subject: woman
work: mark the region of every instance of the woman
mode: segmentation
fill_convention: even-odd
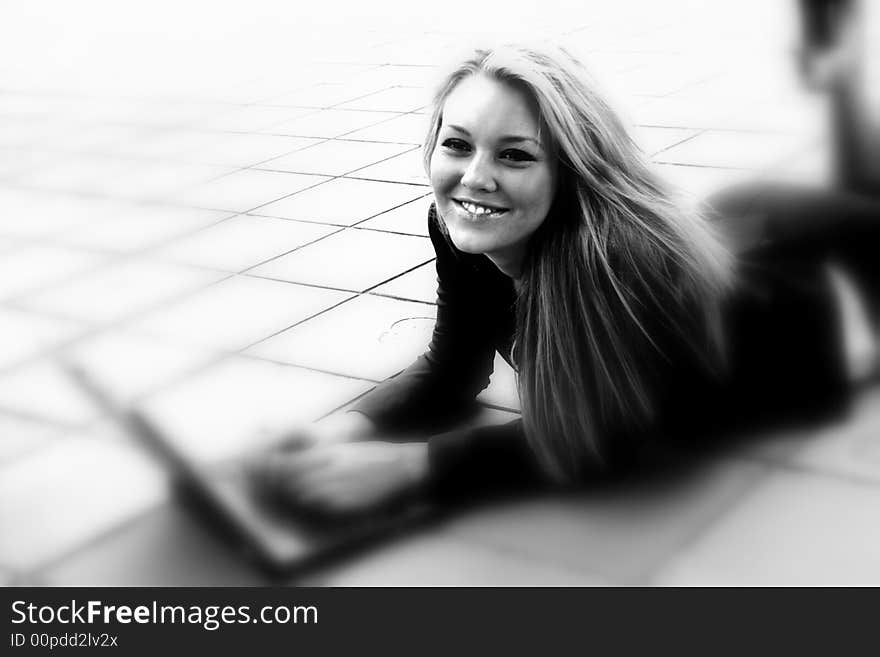
[[[296,503],[333,512],[362,511],[420,490],[436,497],[466,497],[478,488],[542,482],[577,483],[621,468],[636,459],[643,447],[663,438],[704,437],[754,422],[786,417],[805,407],[827,411],[838,408],[846,382],[836,302],[819,258],[760,243],[733,260],[704,217],[685,211],[646,165],[617,117],[591,88],[581,64],[561,49],[505,47],[477,51],[446,78],[438,93],[423,154],[436,201],[429,215],[429,232],[437,254],[438,310],[433,338],[427,352],[401,374],[377,387],[346,413],[305,429],[259,465],[259,476],[274,490]],[[517,370],[523,419],[508,425],[437,433],[447,423],[466,416],[476,394],[487,385],[496,348]],[[436,432],[426,440],[411,440],[417,430]]]

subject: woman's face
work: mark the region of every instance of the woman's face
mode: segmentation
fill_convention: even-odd
[[[448,96],[442,110],[442,122],[430,163],[430,180],[439,212],[456,247],[463,252],[485,254],[508,275],[517,277],[529,238],[546,218],[554,197],[557,171],[555,159],[540,132],[537,111],[524,92],[508,84],[484,75],[472,75],[459,83]]]

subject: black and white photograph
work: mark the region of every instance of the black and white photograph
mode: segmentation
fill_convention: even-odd
[[[880,585],[880,3],[873,0],[589,0],[404,2],[400,0],[188,1],[34,0],[0,5],[0,587],[871,587]]]

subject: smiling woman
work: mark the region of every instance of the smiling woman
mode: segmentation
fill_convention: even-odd
[[[542,144],[538,110],[525,92],[483,74],[469,77],[456,86],[444,102],[443,119],[433,148],[425,151],[431,155],[427,167],[437,206],[452,242],[461,252],[486,255],[504,274],[518,279],[528,240],[546,218],[555,195],[557,164],[547,144]]]
[[[438,497],[469,497],[477,490],[509,485],[579,483],[622,470],[659,440],[706,436],[759,422],[787,420],[808,410],[814,417],[840,409],[847,389],[838,304],[825,269],[826,255],[774,240],[773,226],[755,243],[732,257],[706,217],[684,209],[644,160],[616,115],[591,87],[581,63],[560,48],[509,46],[477,51],[450,72],[438,91],[423,155],[436,202],[428,214],[429,233],[437,255],[437,319],[428,351],[398,376],[377,387],[348,412],[296,431],[285,448],[269,454],[257,472],[278,492],[298,504],[336,512],[362,511],[419,491]],[[496,350],[517,370],[523,419],[503,426],[447,430],[473,410],[474,398],[488,383]],[[862,224],[861,236],[877,238],[877,226]]]

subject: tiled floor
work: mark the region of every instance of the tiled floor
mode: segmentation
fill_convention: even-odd
[[[123,43],[126,26],[58,2],[49,22],[10,8],[27,39],[1,44],[22,67],[0,67],[0,584],[249,585],[267,581],[171,498],[162,469],[75,386],[62,362],[81,363],[120,401],[140,404],[150,418],[200,458],[222,459],[283,435],[291,426],[343,407],[424,351],[433,325],[436,277],[425,217],[431,198],[420,149],[437,68],[466,42],[503,33],[560,40],[583,58],[632,127],[632,137],[664,176],[697,199],[734,181],[760,175],[822,183],[829,170],[822,102],[799,88],[791,52],[795,3],[746,2],[705,6],[693,2],[451,3],[439,11],[408,15],[381,2],[353,8],[344,25],[313,2],[308,16],[275,7],[261,21],[259,1],[228,13],[217,6],[210,27],[161,3],[131,43]],[[851,418],[817,430],[770,434],[678,468],[567,497],[542,497],[480,507],[308,574],[293,584],[342,585],[439,584],[879,584],[880,396],[874,390],[857,398]],[[480,421],[505,422],[518,417],[515,375],[499,356]],[[66,43],[64,62],[55,58],[55,43]]]
[[[255,213],[260,215],[346,226],[353,225],[424,196],[428,191],[423,187],[410,185],[340,178],[331,181],[273,203],[261,207]]]

